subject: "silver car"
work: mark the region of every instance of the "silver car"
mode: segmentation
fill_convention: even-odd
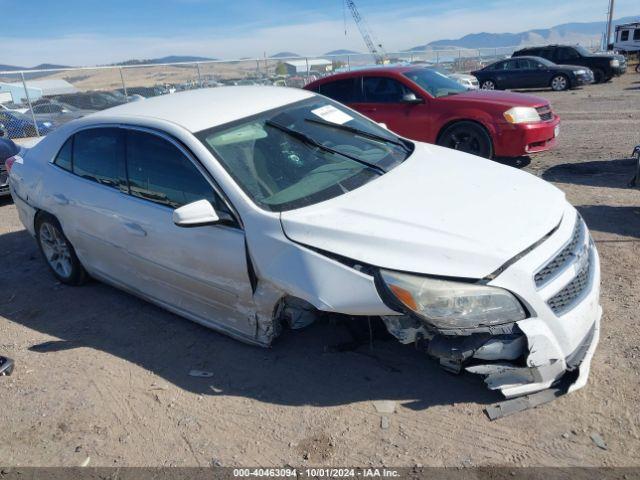
[[[10,188],[22,222],[35,237],[52,272],[63,282],[80,285],[89,275],[140,296],[178,314],[245,341],[268,347],[284,328],[303,328],[325,312],[359,320],[377,316],[399,343],[420,346],[449,371],[480,373],[489,387],[512,397],[553,388],[562,393],[585,386],[600,330],[599,257],[584,222],[559,189],[529,174],[454,150],[407,140],[328,98],[298,89],[249,86],[194,90],[123,105],[70,122],[48,135],[35,147],[10,159]]]

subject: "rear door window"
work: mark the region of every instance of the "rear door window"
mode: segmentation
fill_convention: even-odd
[[[74,137],[73,144],[73,173],[79,176],[113,188],[126,189],[126,180],[124,156],[124,144],[121,131],[116,128],[97,128],[78,132]]]
[[[540,48],[542,49],[538,49],[531,51],[530,55],[532,56],[536,56],[548,59],[549,60],[553,60],[554,54],[554,50],[550,48]]]
[[[580,56],[575,49],[568,47],[562,47],[557,50],[556,56],[559,62],[565,61],[569,61],[574,60],[580,58]]]
[[[342,103],[353,103],[361,101],[360,78],[349,78],[347,79],[339,80],[322,84],[319,87],[318,92],[323,95]]]
[[[517,69],[520,70],[531,70],[535,68],[535,64],[529,59],[521,59],[517,60]]]
[[[226,207],[219,199],[210,185],[192,162],[173,144],[159,136],[144,132],[131,130],[126,133],[127,165],[127,170],[131,195],[173,208],[177,208],[192,202],[204,199],[209,200],[217,210],[227,211]]]
[[[387,77],[363,77],[363,85],[364,101],[370,103],[401,103],[403,97],[406,93],[410,93],[410,90],[397,80]]]

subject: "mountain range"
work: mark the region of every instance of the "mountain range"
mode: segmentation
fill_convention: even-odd
[[[553,43],[559,43],[574,44],[579,43],[586,44],[599,42],[606,27],[604,20],[599,22],[571,23],[562,24],[546,29],[535,29],[517,33],[474,33],[455,39],[446,39],[434,41],[410,48],[409,51],[417,51],[434,50],[450,48],[494,48]],[[614,21],[615,25],[637,21],[638,17],[624,17]]]

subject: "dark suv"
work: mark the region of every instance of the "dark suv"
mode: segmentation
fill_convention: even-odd
[[[625,73],[627,68],[624,56],[612,54],[595,54],[580,46],[550,45],[541,47],[530,47],[524,48],[513,53],[513,57],[520,56],[536,56],[545,58],[557,64],[570,65],[575,65],[587,67],[593,71],[596,84],[608,81],[613,77],[621,75]]]

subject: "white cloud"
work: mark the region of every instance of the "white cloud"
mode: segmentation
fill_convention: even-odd
[[[344,36],[344,23],[340,20],[315,21],[284,26],[258,28],[244,34],[235,29],[225,35],[215,31],[199,31],[186,35],[167,37],[133,36],[68,35],[55,38],[0,38],[0,43],[3,47],[3,63],[29,66],[44,62],[83,65],[105,64],[135,58],[150,58],[168,55],[193,55],[224,58],[261,57],[263,53],[272,54],[283,50],[312,55],[340,48],[364,51],[364,46],[354,22],[348,22],[348,37]],[[444,38],[456,38],[472,32],[517,32],[535,28],[544,28],[569,21],[591,21],[605,18],[601,0],[583,0],[562,3],[550,8],[543,8],[538,1],[517,9],[515,15],[513,2],[500,1],[481,11],[458,9],[441,10],[428,15],[421,11],[396,9],[385,15],[378,14],[367,17],[369,25],[388,51],[400,50]],[[619,0],[616,16],[628,14],[636,0]]]

